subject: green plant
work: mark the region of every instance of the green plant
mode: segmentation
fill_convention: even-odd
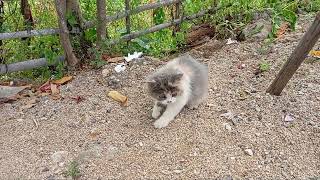
[[[67,175],[65,176],[69,176],[74,180],[80,177],[81,173],[80,175],[80,170],[78,166],[79,166],[77,162],[76,161],[72,161],[69,166],[68,169],[65,174]]]
[[[259,69],[261,72],[265,72],[270,70],[270,64],[268,62],[264,61],[259,64]]]

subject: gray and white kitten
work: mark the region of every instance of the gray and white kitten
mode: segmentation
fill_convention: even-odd
[[[180,112],[186,105],[190,108],[197,108],[200,103],[205,99],[208,93],[208,68],[202,64],[201,64],[188,54],[184,55],[179,57],[172,60],[158,70],[147,78],[148,88],[150,94],[155,100],[152,115],[153,118],[157,119],[154,123],[155,128],[162,128],[167,126]]]

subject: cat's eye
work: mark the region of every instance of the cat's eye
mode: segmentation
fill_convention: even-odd
[[[172,95],[172,97],[176,97],[177,96],[177,92],[173,92]]]
[[[165,99],[167,97],[163,94],[158,96],[160,99]]]

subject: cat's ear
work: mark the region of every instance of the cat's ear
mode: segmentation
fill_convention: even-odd
[[[181,72],[176,72],[178,73],[174,74],[173,79],[174,82],[179,81],[180,81],[183,76],[183,73]]]

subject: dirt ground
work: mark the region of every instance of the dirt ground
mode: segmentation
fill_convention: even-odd
[[[155,129],[151,117],[152,100],[147,94],[143,81],[147,74],[159,66],[161,62],[149,59],[128,67],[125,72],[119,75],[121,84],[116,90],[128,96],[128,107],[123,107],[105,94],[112,89],[108,84],[110,77],[102,77],[101,70],[81,72],[69,83],[61,87],[62,100],[54,100],[47,96],[41,97],[35,107],[22,110],[21,107],[30,99],[26,98],[15,103],[0,105],[0,179],[64,179],[72,161],[79,163],[80,179],[242,179],[320,179],[320,61],[309,58],[302,65],[279,97],[268,95],[265,91],[312,21],[313,17],[304,16],[294,32],[287,33],[282,39],[278,40],[268,48],[264,49],[262,41],[250,40],[217,48],[221,42],[213,40],[188,52],[209,67],[210,90],[208,99],[196,110],[184,110],[165,129]],[[259,75],[254,74],[258,65],[263,60],[271,65],[270,70]],[[69,97],[80,95],[84,100],[78,103]]]

